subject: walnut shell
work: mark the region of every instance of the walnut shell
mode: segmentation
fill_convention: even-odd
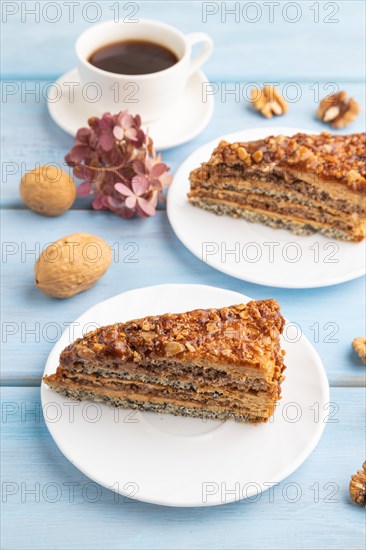
[[[91,287],[102,277],[109,267],[112,259],[112,251],[108,244],[98,237],[84,233],[75,233],[60,239],[48,246],[40,255],[35,265],[35,286],[45,293],[58,298],[68,298]]]
[[[74,202],[76,197],[76,187],[73,178],[68,174],[56,166],[48,165],[38,167],[31,171],[24,174],[20,183],[20,196],[23,201],[29,208],[38,213],[47,216],[57,216],[62,214],[68,210]]]

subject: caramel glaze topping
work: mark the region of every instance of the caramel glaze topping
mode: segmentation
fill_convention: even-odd
[[[190,362],[200,361],[204,362],[240,365],[266,370],[266,364],[276,362],[278,377],[283,369],[283,353],[280,348],[280,338],[285,322],[280,312],[279,306],[275,300],[269,299],[217,309],[198,309],[187,313],[152,316],[100,328],[75,341],[62,352],[60,358],[60,366],[65,367],[79,361],[93,360],[97,353],[99,360],[137,363],[162,359],[166,360],[170,358]]]
[[[258,169],[263,169],[275,166],[286,168],[302,172],[309,172],[316,175],[320,180],[336,180],[344,184],[353,191],[364,193],[366,189],[366,133],[358,133],[347,135],[334,135],[324,131],[319,135],[311,135],[299,133],[291,137],[281,136],[271,136],[257,141],[238,143],[229,143],[225,141],[221,141],[214,151],[207,165],[222,164],[233,164],[242,163],[248,166],[258,165]]]

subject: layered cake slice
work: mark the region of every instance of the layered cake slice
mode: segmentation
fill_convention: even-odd
[[[276,402],[280,397],[280,385],[283,379],[284,362],[280,342],[285,321],[275,300],[262,300],[216,309],[200,309],[184,313],[153,316],[100,328],[78,339],[61,353],[59,366],[56,373],[43,378],[44,382],[58,392],[72,399],[103,402],[113,406],[187,416],[227,420],[231,418],[241,422],[266,422],[273,413]]]
[[[334,135],[327,133],[312,135],[299,133],[291,137],[273,136],[252,142],[232,143],[221,141],[209,160],[191,172],[189,200],[194,205],[218,214],[227,214],[234,217],[241,217],[253,222],[260,222],[275,228],[286,228],[302,236],[318,231],[332,238],[351,241],[361,241],[366,235],[366,134]]]

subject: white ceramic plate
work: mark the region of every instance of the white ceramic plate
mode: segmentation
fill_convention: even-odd
[[[239,424],[233,421],[222,422],[129,411],[87,402],[75,403],[59,395],[43,384],[41,390],[43,410],[48,429],[63,454],[87,476],[104,486],[122,494],[147,502],[171,506],[205,506],[216,505],[256,495],[283,479],[297,469],[316,446],[325,426],[329,389],[326,375],[320,359],[308,340],[289,325],[283,345],[287,352],[283,396],[271,421],[262,425]],[[94,306],[81,316],[62,336],[51,352],[46,365],[45,374],[53,373],[57,368],[59,355],[63,348],[83,333],[98,326],[148,315],[185,311],[196,308],[220,307],[247,301],[247,297],[231,291],[202,285],[161,285],[129,291]]]
[[[202,71],[197,71],[190,77],[184,94],[170,110],[162,117],[142,126],[146,131],[147,127],[154,142],[155,149],[161,151],[184,143],[194,138],[204,129],[212,117],[214,104],[212,96],[208,96],[206,102],[202,102],[202,83],[209,81]],[[74,136],[79,128],[87,125],[87,120],[92,116],[100,116],[104,113],[98,108],[98,104],[86,101],[83,96],[82,89],[77,69],[73,69],[60,77],[50,89],[48,96],[48,107],[49,113],[55,123],[68,133]],[[75,92],[70,94],[70,89]]]
[[[216,139],[195,151],[180,167],[176,173],[168,194],[167,212],[171,224],[177,236],[193,254],[216,269],[237,278],[262,285],[290,288],[307,288],[327,286],[351,280],[363,275],[366,269],[365,243],[351,243],[333,240],[316,233],[310,236],[300,237],[286,230],[274,229],[258,223],[251,223],[242,219],[235,219],[228,216],[218,216],[191,205],[186,197],[189,187],[189,173],[203,162],[209,159],[214,148],[222,138],[230,142],[253,140],[276,134],[292,135],[297,132],[311,132],[294,128],[274,127],[245,130]]]

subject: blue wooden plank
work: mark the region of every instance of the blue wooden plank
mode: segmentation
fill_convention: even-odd
[[[303,549],[360,550],[364,547],[365,533],[364,510],[350,502],[348,490],[350,476],[361,467],[365,447],[364,416],[366,403],[364,390],[336,388],[331,391],[331,399],[339,408],[333,419],[327,426],[318,447],[298,470],[271,491],[249,500],[212,508],[185,509],[160,507],[126,499],[98,486],[87,478],[65,459],[52,440],[40,414],[39,388],[2,388],[3,413],[2,436],[2,547],[10,550],[21,548],[34,549],[95,548],[118,549],[183,549],[190,548],[215,549]]]
[[[3,210],[3,246],[5,251],[2,267],[3,325],[3,362],[2,368],[3,384],[38,384],[47,356],[64,328],[86,310],[98,302],[130,289],[161,283],[194,283],[211,285],[238,291],[257,299],[272,297],[278,299],[287,318],[297,323],[314,344],[322,357],[331,385],[356,385],[365,383],[365,370],[350,348],[353,337],[365,334],[364,305],[364,278],[325,289],[292,290],[263,287],[237,280],[216,271],[199,260],[183,247],[175,236],[164,212],[159,212],[156,217],[145,220],[123,220],[109,213],[90,211],[71,211],[61,218],[44,218],[30,211],[16,210]],[[33,266],[38,253],[47,243],[77,231],[95,234],[105,239],[118,253],[108,272],[93,288],[70,299],[61,301],[46,296],[33,286]],[[129,257],[134,248],[138,249],[133,258]],[[124,250],[128,243],[137,243]]]
[[[138,8],[132,19],[145,18],[158,19],[179,27],[184,32],[205,31],[213,37],[216,51],[207,65],[207,71],[210,78],[228,80],[262,78],[322,79],[326,81],[334,78],[362,81],[365,67],[364,36],[365,3],[355,0],[287,2],[212,2],[180,1],[168,2],[160,1],[116,2],[112,1],[96,3],[86,1],[69,3],[59,0],[51,3],[35,2],[3,2],[3,23],[4,43],[11,54],[3,58],[3,76],[9,78],[57,77],[75,65],[74,43],[78,35],[94,22],[131,16],[134,10],[133,5]]]
[[[22,98],[22,81],[16,81],[16,94],[7,96],[6,105],[2,112],[3,144],[2,183],[1,204],[5,207],[23,207],[19,197],[18,186],[22,174],[40,164],[55,164],[65,169],[64,157],[71,147],[73,139],[57,127],[49,117],[44,99],[32,94]],[[197,137],[189,143],[164,152],[163,159],[169,164],[173,173],[185,158],[201,145],[220,136],[246,128],[285,126],[308,129],[318,132],[330,129],[315,117],[318,100],[331,92],[333,88],[323,83],[315,84],[315,80],[306,84],[289,84],[293,79],[279,82],[279,88],[291,101],[288,114],[268,120],[253,110],[247,99],[248,89],[244,86],[242,81],[232,82],[217,81],[212,89],[215,100],[215,109],[213,117],[207,128]],[[335,80],[335,87],[346,91],[363,105],[366,104],[365,89],[363,85]],[[341,132],[345,133],[364,131],[366,119],[361,115],[354,123]],[[50,81],[26,81],[27,88],[39,86],[40,94]],[[76,201],[74,208],[89,208],[90,201],[84,198]],[[19,129],[21,127],[21,142]]]

